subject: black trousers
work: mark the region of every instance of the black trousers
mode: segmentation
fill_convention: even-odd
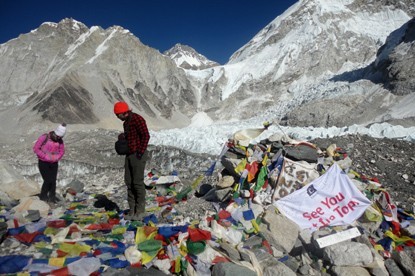
[[[148,160],[148,153],[146,150],[141,159],[138,159],[135,154],[128,155],[125,159],[125,173],[124,177],[127,188],[128,201],[129,207],[132,213],[140,214],[145,212],[145,199],[146,193],[144,179],[144,174],[147,158]]]
[[[39,160],[38,166],[39,168],[40,173],[44,181],[42,186],[40,195],[40,199],[44,201],[53,201],[56,197],[56,184],[58,169],[58,162],[54,163],[44,162],[46,161]]]

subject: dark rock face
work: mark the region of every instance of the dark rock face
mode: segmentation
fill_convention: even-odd
[[[413,18],[399,28],[394,31],[387,37],[386,42],[381,46],[377,52],[377,58],[373,63],[366,67],[343,73],[332,78],[332,81],[349,82],[347,86],[338,86],[328,93],[335,95],[337,90],[343,90],[341,96],[324,99],[318,99],[304,104],[286,114],[281,123],[287,125],[325,127],[334,126],[345,126],[355,124],[368,124],[367,119],[376,120],[380,117],[382,122],[388,122],[392,124],[398,124],[406,126],[412,126],[414,118],[408,117],[396,119],[392,118],[383,104],[388,96],[398,96],[397,99],[415,92],[415,63],[413,62],[415,55],[415,18]],[[360,89],[363,89],[360,94],[353,94]],[[359,83],[360,87],[355,84]]]
[[[98,120],[93,111],[93,104],[92,95],[85,89],[69,83],[70,82],[63,82],[60,86],[45,93],[40,96],[32,98],[32,100],[38,103],[31,109],[40,113],[41,113],[42,118],[57,123],[64,121],[71,124],[81,123],[90,124],[98,122]]]
[[[396,95],[406,95],[415,92],[415,74],[414,76],[415,64],[412,59],[415,55],[415,17],[406,24],[402,26],[401,30],[396,30],[402,32],[403,36],[398,39],[398,44],[394,46],[388,45],[388,41],[378,52],[378,56],[386,55],[386,57],[378,62],[375,66],[375,70],[379,70],[381,77],[378,81],[384,83],[384,86]],[[391,37],[389,44],[394,44],[394,39]]]
[[[317,145],[321,148],[334,144],[348,151],[349,155],[353,162],[352,169],[359,173],[364,175],[369,178],[376,177],[387,190],[397,205],[406,208],[411,208],[415,202],[415,148],[413,143],[394,139],[379,139],[367,136],[354,135],[350,136],[335,137],[328,139],[316,139],[311,142]]]

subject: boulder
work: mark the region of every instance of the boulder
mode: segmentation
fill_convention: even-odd
[[[212,275],[215,276],[232,276],[237,275],[252,276],[256,276],[256,273],[248,268],[243,266],[238,265],[230,262],[221,262],[213,266]]]
[[[248,248],[260,247],[262,243],[262,238],[258,236],[254,235],[252,236],[250,236],[244,243],[244,247],[250,249]]]
[[[283,264],[290,268],[293,272],[297,272],[300,266],[300,264],[295,258],[290,255],[289,254],[286,258],[282,258],[284,259],[280,261],[284,263]]]
[[[138,267],[128,266],[124,269],[118,269],[109,267],[109,271],[113,272],[112,273],[108,275],[115,276],[133,275],[148,276],[165,276],[166,274],[154,267],[148,267],[150,268],[142,267]],[[101,274],[107,276],[107,272],[107,270]],[[127,274],[123,274],[125,270]]]
[[[232,176],[239,178],[239,173],[238,175],[235,171],[236,166],[238,165],[241,160],[240,159],[236,159],[223,157],[221,159],[221,163],[226,170],[227,173]]]
[[[22,198],[28,197],[36,195],[40,193],[40,185],[32,180],[26,179],[21,175],[17,171],[4,161],[0,161],[0,190],[8,195],[11,199],[15,200],[19,200]]]
[[[268,266],[264,269],[263,274],[265,276],[294,276],[296,275],[289,267],[284,264],[280,262],[278,262],[271,266]]]
[[[301,144],[293,147],[286,147],[285,150],[286,157],[292,160],[297,161],[305,161],[309,163],[317,163],[318,156],[317,151],[316,149],[308,145],[306,145]]]
[[[275,275],[296,275],[294,271],[289,267],[285,263],[281,262],[265,250],[260,248],[253,250],[249,250],[245,249],[240,253],[244,261],[251,262],[255,266],[262,271],[263,275],[270,275],[268,276]]]
[[[231,260],[240,260],[241,257],[239,251],[232,245],[226,242],[222,242],[221,241],[220,246],[227,254]]]
[[[384,258],[379,254],[379,252],[374,249],[367,235],[364,234],[356,238],[356,241],[360,243],[366,244],[370,249],[374,258],[373,262],[370,264],[366,266],[366,267],[372,275],[377,276],[387,276],[389,275],[388,271],[385,266]]]
[[[221,178],[216,186],[218,189],[222,189],[232,187],[232,186],[235,182],[234,177],[228,175]]]
[[[337,276],[369,276],[371,275],[365,268],[361,267],[350,267],[344,266],[346,267],[338,266],[334,266],[332,269],[333,274]]]
[[[313,268],[309,264],[305,264],[300,267],[299,266],[298,273],[301,275],[319,275],[320,273]]]
[[[299,234],[299,229],[297,225],[289,219],[284,216],[280,214],[276,214],[274,206],[270,206],[266,211],[261,223],[260,228],[261,232],[271,245],[278,249],[287,253],[291,251],[295,244]]]
[[[47,217],[50,208],[48,204],[45,202],[38,199],[38,197],[29,197],[25,198],[21,198],[19,205],[15,206],[13,209],[16,213],[25,214],[27,214],[29,210],[38,210],[41,217]]]
[[[233,191],[232,188],[219,189],[219,190],[216,188],[212,188],[209,192],[205,194],[202,198],[206,200],[207,201],[220,202],[224,202],[230,199]]]
[[[415,220],[411,220],[410,222],[409,220],[409,224],[408,227],[407,227],[401,230],[408,236],[412,236],[415,235]]]
[[[324,248],[324,259],[331,262],[334,266],[364,266],[372,263],[374,259],[371,251],[369,247],[365,244],[349,241],[338,243]]]
[[[76,179],[74,179],[66,186],[66,190],[70,189],[76,193],[82,193],[84,190],[85,184],[80,181]]]
[[[226,202],[231,199],[233,193],[233,189],[231,188],[224,188],[226,189],[221,189],[216,191],[216,195],[220,203],[221,202]]]
[[[390,275],[399,276],[404,276],[403,272],[402,271],[393,259],[386,259],[385,261],[385,265]]]
[[[2,191],[0,191],[0,205],[4,206],[10,209],[14,206],[18,204],[18,201],[11,198],[10,197],[8,194]]]
[[[405,247],[403,251],[394,251],[392,255],[393,260],[400,266],[405,275],[414,276],[415,274],[415,248],[413,247]]]

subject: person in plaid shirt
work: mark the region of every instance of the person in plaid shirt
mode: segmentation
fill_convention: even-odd
[[[144,217],[145,207],[145,197],[146,193],[144,181],[144,173],[146,162],[148,158],[147,148],[150,136],[145,119],[141,116],[131,111],[127,103],[123,102],[117,102],[114,106],[114,113],[119,119],[123,121],[124,135],[128,142],[129,153],[125,156],[125,183],[127,187],[128,197],[128,202],[130,209],[129,213],[125,215],[125,219],[130,220],[140,220]]]

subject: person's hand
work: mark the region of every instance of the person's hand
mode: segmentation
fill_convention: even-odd
[[[118,140],[126,140],[125,134],[124,133],[120,133],[118,136]]]

